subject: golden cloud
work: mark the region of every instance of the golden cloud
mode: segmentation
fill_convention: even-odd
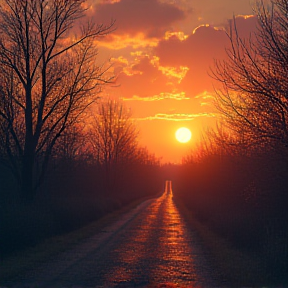
[[[122,64],[126,65],[130,64],[129,63],[128,59],[123,57],[124,56],[120,56],[117,58],[111,58],[111,61],[114,63]]]
[[[210,27],[210,25],[208,24],[203,24],[201,25],[200,25],[193,30],[192,34],[195,34],[196,33],[198,29],[205,27],[208,28],[206,27]]]
[[[144,56],[148,57],[150,55],[144,52],[145,51],[137,50],[139,51],[134,51],[130,53],[131,56],[135,56],[136,58],[141,56],[144,57]]]
[[[169,77],[177,78],[178,79],[178,83],[180,84],[182,80],[186,75],[189,70],[189,68],[185,66],[180,66],[179,68],[166,66],[167,67],[161,66],[159,66],[158,69],[165,75]]]
[[[236,18],[245,18],[243,19],[255,18],[255,15],[237,15]]]
[[[138,33],[137,35],[133,36],[132,36],[128,34],[121,35],[117,34],[112,34],[108,35],[105,39],[101,39],[98,43],[99,48],[100,46],[113,50],[118,50],[123,49],[128,47],[132,47],[134,49],[151,47],[155,47],[158,45],[159,39],[157,38],[147,38],[145,34],[143,33]]]
[[[148,63],[168,78],[167,80],[167,84],[173,84],[173,80],[174,82],[176,78],[177,83],[180,84],[183,79],[186,75],[189,70],[188,66],[171,67],[173,66],[161,66],[159,57],[153,56],[147,54],[142,51],[131,52],[131,56],[136,57],[132,63],[129,63],[128,59],[124,58],[125,57],[112,58],[112,61],[118,65],[122,66],[123,68],[122,72],[128,76],[139,75],[143,75],[146,70],[140,70],[144,68],[142,67],[139,68],[138,64],[140,64],[144,59],[148,59]]]
[[[209,92],[205,91],[203,93],[199,94],[196,96],[194,97],[197,99],[205,99],[203,100],[210,99],[214,99],[214,95],[213,97],[210,93],[209,95]]]
[[[155,95],[150,97],[140,97],[136,95],[135,95],[131,98],[122,98],[123,101],[142,101],[146,102],[157,101],[168,99],[178,100],[189,100],[190,98],[186,96],[185,92],[182,92],[178,93],[160,93],[159,95]]]
[[[189,70],[190,69],[186,66],[175,67],[169,66],[161,66],[160,63],[160,58],[156,56],[152,56],[152,58],[150,61],[150,62],[153,66],[158,68],[158,70],[162,72],[162,74],[168,77],[178,78],[178,83],[180,84],[182,80],[186,75]]]
[[[196,118],[203,117],[214,117],[216,116],[212,113],[203,113],[189,114],[181,113],[169,114],[159,113],[152,116],[151,116],[140,118],[134,118],[134,119],[139,121],[152,120],[157,120],[176,121],[192,121]]]
[[[168,40],[173,37],[175,37],[180,40],[182,41],[187,39],[188,37],[188,35],[185,35],[184,32],[180,31],[176,32],[167,31],[165,34],[165,35],[164,39],[167,40]]]
[[[134,70],[133,71],[133,67],[127,66],[129,67],[125,67],[123,70],[124,73],[128,76],[139,75],[143,75],[143,72],[142,71]]]
[[[195,99],[205,100],[200,103],[201,106],[210,106],[215,98],[215,97],[210,94],[206,91],[202,92],[204,93],[198,94],[199,95],[195,96]]]

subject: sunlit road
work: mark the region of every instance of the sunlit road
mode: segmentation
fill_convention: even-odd
[[[171,183],[167,180],[165,193],[159,198],[146,201],[125,216],[116,223],[101,233],[89,239],[78,247],[61,255],[51,263],[47,263],[24,276],[18,283],[14,283],[11,287],[143,287],[216,287],[213,271],[209,266],[206,260],[205,251],[202,246],[194,231],[188,229],[173,201]]]

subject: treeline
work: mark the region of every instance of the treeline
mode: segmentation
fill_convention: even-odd
[[[207,226],[215,233],[226,240],[234,249],[259,260],[259,267],[251,267],[251,263],[246,262],[246,272],[255,271],[252,281],[247,283],[244,279],[238,279],[241,285],[257,285],[262,284],[279,285],[287,282],[288,254],[288,214],[287,210],[288,194],[287,164],[279,154],[262,147],[261,151],[249,151],[252,153],[236,153],[232,154],[221,150],[214,150],[208,151],[200,157],[187,157],[181,166],[174,168],[172,179],[174,196],[182,202],[200,222]],[[231,263],[235,263],[236,259],[231,259]]]
[[[214,232],[227,240],[236,250],[258,258],[257,267],[251,267],[251,263],[247,263],[244,272],[258,271],[260,275],[254,274],[254,282],[242,282],[242,285],[288,285],[288,255],[288,176],[288,138],[287,121],[288,117],[287,76],[288,59],[286,53],[288,45],[286,34],[288,23],[288,0],[278,0],[269,2],[257,1],[255,8],[258,20],[257,32],[246,39],[239,37],[236,23],[232,21],[227,35],[230,40],[230,48],[227,48],[227,60],[216,61],[212,74],[216,82],[216,98],[215,105],[220,119],[218,127],[207,132],[198,148],[185,158],[183,165],[174,170],[173,193],[187,206],[197,219],[211,228]]]
[[[146,148],[141,148],[138,144],[138,134],[134,124],[130,117],[130,112],[119,102],[108,100],[98,104],[90,124],[83,126],[76,125],[65,131],[55,146],[48,165],[47,172],[32,201],[25,201],[21,198],[20,187],[11,170],[5,167],[4,163],[7,156],[2,152],[0,159],[1,174],[0,179],[0,229],[1,233],[0,248],[2,256],[18,249],[33,245],[50,236],[67,232],[82,226],[137,199],[156,195],[162,188],[163,182],[160,172],[159,160],[149,153]]]
[[[135,199],[159,192],[159,184],[156,180],[159,166],[158,160],[138,145],[137,131],[128,111],[123,104],[111,101],[100,102],[100,94],[103,90],[103,86],[114,82],[113,67],[108,63],[101,63],[98,57],[97,43],[113,30],[113,21],[107,25],[97,23],[87,18],[85,1],[63,0],[25,1],[5,0],[0,2],[0,254],[6,254],[18,248],[34,244],[47,237],[77,228]]]

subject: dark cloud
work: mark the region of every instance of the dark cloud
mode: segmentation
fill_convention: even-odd
[[[246,38],[253,37],[256,32],[257,34],[257,28],[258,20],[256,16],[237,16],[236,18],[228,20],[228,24],[226,28],[227,31],[231,31],[231,29],[234,33],[236,28],[237,30],[238,35],[242,38]]]
[[[167,40],[162,40],[155,49],[155,53],[160,59],[160,64],[163,66],[185,66],[190,69],[181,83],[180,86],[184,91],[189,91],[189,94],[196,95],[211,88],[211,80],[207,73],[215,58],[223,58],[225,54],[225,47],[228,43],[228,39],[224,31],[220,30],[216,30],[210,26],[200,26],[188,38],[182,41],[175,37],[173,37]]]
[[[116,20],[116,27],[117,29],[115,33],[120,34],[127,34],[134,35],[138,33],[143,33],[149,37],[157,37],[162,36],[173,23],[185,19],[185,12],[179,8],[173,5],[155,0],[122,0],[122,1],[111,3],[104,3],[95,5],[93,18],[94,17],[96,22],[101,23],[107,23],[112,19]]]
[[[166,40],[163,39],[155,49],[154,52],[160,59],[160,64],[163,66],[187,66],[189,70],[179,87],[190,94],[196,95],[206,90],[212,90],[212,80],[208,74],[209,70],[213,67],[215,59],[224,59],[226,56],[225,48],[229,48],[229,40],[225,31],[209,26],[204,26],[199,27],[190,35],[184,40],[180,40],[174,36]],[[257,21],[255,17],[236,17],[236,23],[240,36],[248,36],[255,31]]]
[[[185,40],[181,40],[174,36],[170,37],[169,39],[160,41],[158,46],[154,50],[156,55],[160,58],[161,65],[166,66],[175,66],[180,65],[184,66],[191,65],[195,64],[195,62],[200,62],[199,64],[206,62],[212,57],[217,56],[223,50],[223,46],[227,41],[226,37],[225,32],[220,30],[216,30],[210,26],[201,26],[196,29],[193,34],[189,35]]]
[[[122,97],[128,98],[136,95],[140,97],[149,97],[163,93],[178,93],[182,92],[189,97],[194,97],[206,91],[213,92],[212,78],[209,75],[210,70],[213,69],[214,61],[223,59],[227,56],[225,48],[229,48],[229,39],[226,31],[210,26],[200,26],[191,34],[186,38],[172,33],[170,38],[160,40],[155,48],[150,51],[150,56],[144,54],[138,58],[137,64],[131,65],[128,60],[117,63],[115,70],[119,76],[117,82],[121,85]],[[248,36],[255,31],[257,20],[255,17],[246,17],[242,16],[235,19],[237,28],[241,36]],[[186,72],[188,67],[188,72],[182,76],[182,80],[175,75],[181,71],[181,66]]]

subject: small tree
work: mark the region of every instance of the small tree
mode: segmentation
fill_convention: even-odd
[[[97,160],[103,165],[105,170],[106,187],[109,191],[114,189],[117,173],[121,167],[125,169],[125,164],[135,157],[135,152],[137,149],[137,138],[138,134],[134,123],[131,118],[131,112],[119,101],[108,100],[99,104],[98,109],[94,117],[90,134],[90,142]]]
[[[103,36],[111,31],[112,24],[107,26],[99,25],[89,22],[84,26],[76,27],[76,21],[83,17],[85,12],[82,0],[2,0],[0,6],[0,94],[1,108],[0,112],[1,134],[5,136],[3,143],[13,171],[21,186],[21,194],[24,199],[33,199],[36,189],[45,173],[52,150],[57,140],[66,128],[78,121],[81,114],[94,100],[100,90],[101,85],[110,81],[104,68],[96,64],[97,50],[95,46],[95,39]],[[39,177],[35,179],[35,160],[41,161],[41,167]]]
[[[235,22],[231,26],[229,37],[230,41],[230,47],[227,51],[228,59],[223,61],[216,61],[213,76],[221,86],[216,91],[216,105],[229,128],[246,139],[250,144],[267,142],[272,143],[280,143],[282,147],[287,147],[288,143],[288,56],[288,0],[276,0],[271,2],[271,6],[265,6],[263,1],[258,1],[255,9],[258,19],[258,31],[248,39],[244,39],[239,36]]]

